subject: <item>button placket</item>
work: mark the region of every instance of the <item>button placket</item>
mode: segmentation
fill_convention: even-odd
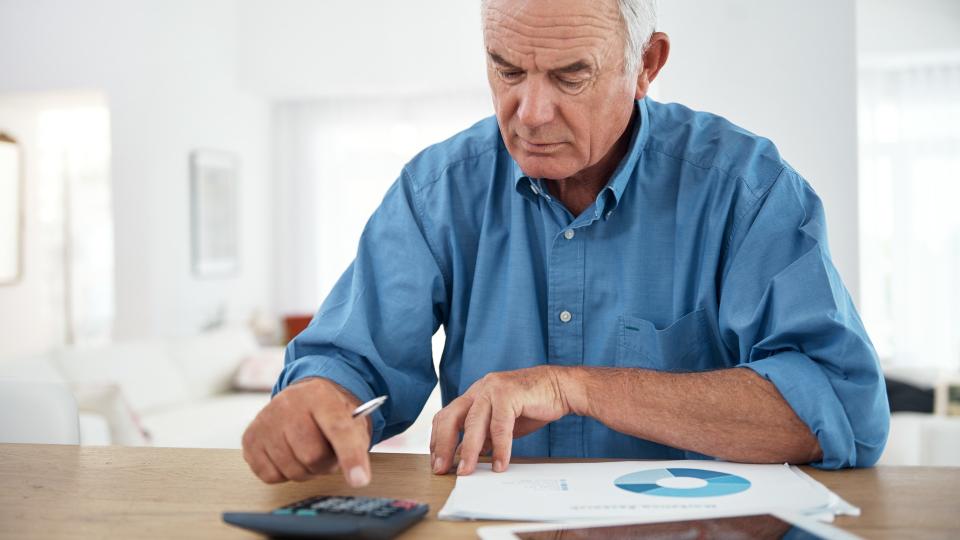
[[[547,321],[548,341],[548,364],[562,366],[583,366],[583,313],[585,278],[585,245],[577,235],[583,231],[577,231],[571,222],[562,223],[554,235],[549,256],[548,281]],[[583,417],[570,415],[548,425],[549,450],[550,456],[583,457]]]

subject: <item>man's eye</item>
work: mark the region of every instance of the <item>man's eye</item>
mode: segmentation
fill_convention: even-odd
[[[523,71],[507,70],[498,70],[499,77],[507,82],[512,82],[519,81],[523,74]]]
[[[570,79],[558,78],[557,80],[561,86],[571,90],[577,90],[581,88],[586,84],[587,80],[583,79],[572,80]]]

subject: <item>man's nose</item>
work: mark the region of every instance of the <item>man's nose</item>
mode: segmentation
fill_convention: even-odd
[[[535,128],[547,124],[553,119],[555,106],[554,97],[550,85],[539,77],[530,78],[522,85],[519,105],[517,113],[518,120],[527,128]]]

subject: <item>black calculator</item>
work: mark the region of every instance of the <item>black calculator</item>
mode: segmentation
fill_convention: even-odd
[[[428,506],[411,500],[349,496],[316,496],[292,503],[268,513],[223,512],[223,520],[227,523],[273,537],[288,538],[341,538],[388,539],[393,538],[423,518],[428,512]]]

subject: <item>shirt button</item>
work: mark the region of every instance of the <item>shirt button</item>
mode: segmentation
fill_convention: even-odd
[[[569,240],[573,239],[575,235],[575,231],[572,229],[568,229],[564,231],[563,235],[565,239]]]
[[[568,311],[564,310],[565,311],[560,312],[559,317],[561,321],[561,322],[565,323],[569,322],[572,318],[572,314]]]

